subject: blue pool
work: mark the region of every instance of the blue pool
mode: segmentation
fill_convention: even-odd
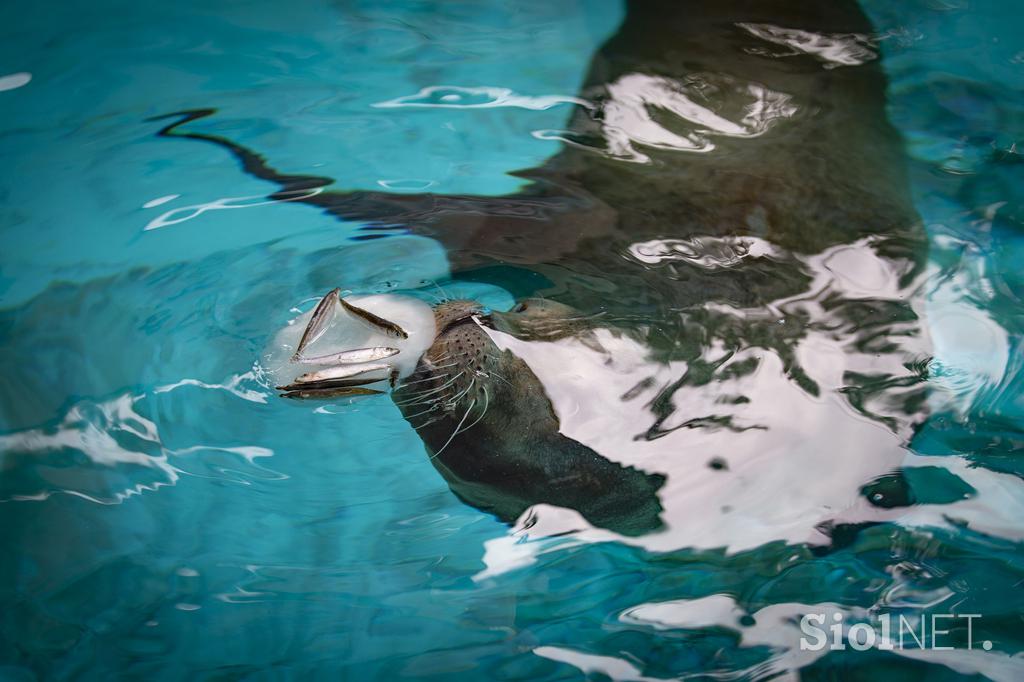
[[[1024,271],[1024,6],[1009,0],[774,2],[455,1],[133,2],[98,0],[0,6],[0,679],[398,679],[471,680],[1024,679]],[[384,395],[284,401],[275,389],[281,336],[330,289],[426,304],[468,298],[497,316],[536,296],[572,307],[566,334],[492,332],[537,378],[542,402],[490,401],[447,453],[545,458],[548,444],[590,453],[624,482],[606,492],[628,498],[609,522],[567,483],[533,481],[514,503],[490,503],[492,488],[467,486],[408,408]],[[559,430],[545,441],[486,424],[526,410],[524,434],[554,418]]]

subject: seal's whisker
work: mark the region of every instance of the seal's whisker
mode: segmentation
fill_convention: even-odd
[[[434,360],[428,362],[429,364],[427,366],[432,369],[438,369],[451,366],[453,364],[457,363],[460,358],[459,356],[449,356],[445,358],[438,358]],[[446,365],[438,365],[432,363],[436,362],[446,362],[449,361],[453,361]]]
[[[422,392],[416,400],[408,401],[396,401],[396,404],[401,405],[407,405],[416,404],[421,401],[423,397],[440,391],[453,383],[466,372],[464,370],[443,385],[439,387]]]
[[[475,376],[470,382],[466,389],[461,392],[457,395],[452,398],[448,401],[453,406],[457,404],[460,399],[464,396],[472,389],[475,384]]]
[[[435,376],[430,376],[425,378],[409,381],[403,381],[402,386],[410,385],[418,383],[422,383],[428,381],[436,381],[443,377]],[[453,367],[459,365],[458,361],[456,361],[445,365],[435,366],[429,367],[433,371]]]
[[[457,359],[449,358],[449,359],[456,360],[448,364],[435,366],[432,365],[430,368],[434,370],[443,369],[457,365],[458,363]]]
[[[429,387],[410,391],[406,391],[403,395],[414,396],[421,396],[433,392],[437,389],[431,389]],[[434,376],[408,383],[409,384],[425,382],[430,381],[435,382],[442,381],[448,377],[448,375],[442,376]],[[436,388],[442,388],[450,384],[453,380],[458,378],[459,375],[455,375],[454,377],[442,386]],[[403,384],[403,390],[406,384]]]
[[[401,385],[402,388],[412,385],[427,382],[433,381],[437,381],[439,377],[433,376],[429,376],[421,379],[407,381],[403,381]]]
[[[422,361],[428,366],[436,369],[439,368],[433,364],[435,363],[465,357],[470,351],[464,351],[454,355],[449,352],[441,356],[433,358],[426,358]]]
[[[458,379],[459,375],[457,375],[447,382],[440,386],[419,391],[409,392],[403,395],[406,395],[411,399],[407,400],[395,401],[397,405],[402,405],[413,404],[425,397],[438,392],[451,385],[454,381]]]
[[[472,351],[467,349],[453,354],[454,353],[450,350],[447,351],[448,357],[464,357],[470,354]]]
[[[427,382],[433,382],[437,381],[441,377],[434,376],[430,376],[421,379],[409,381],[405,381],[400,385],[403,389],[407,386]]]
[[[447,302],[453,300],[449,294],[444,290],[436,280],[428,280],[433,283],[436,288],[441,292],[444,298],[441,302]]]
[[[399,403],[397,402],[395,403],[401,407],[409,407],[424,404],[433,401],[438,400],[439,396],[432,397],[428,396],[422,396],[416,399],[406,402]]]
[[[487,391],[486,386],[483,386],[484,400],[485,400],[483,409],[477,419],[469,425],[460,431],[464,432],[468,431],[480,421],[485,415],[489,406],[489,395]]]
[[[454,439],[459,430],[476,403],[475,398],[470,404],[463,417],[460,421],[452,435],[444,445],[433,455],[428,459],[432,460],[439,456]]]
[[[444,413],[443,413],[435,417],[418,425],[412,425],[416,429],[421,429],[431,425],[438,422],[445,417]]]
[[[436,402],[428,408],[419,412],[409,415],[403,415],[408,420],[430,412],[437,410],[440,403]]]
[[[503,381],[509,386],[512,387],[512,384],[502,375],[495,370],[493,368],[489,367],[486,372],[488,376],[494,376]]]
[[[503,375],[492,368],[488,369],[489,373],[493,374],[498,377],[505,381],[508,381],[506,377],[503,376]]]
[[[441,396],[431,396],[438,391],[447,387],[445,386],[437,389],[438,390],[427,391],[411,396],[409,400],[405,401],[396,401],[396,405],[403,407],[411,406],[439,399]]]
[[[449,374],[438,374],[440,375],[426,377],[421,379],[404,382],[402,383],[401,388],[407,395],[417,395],[422,393],[426,388],[421,387],[411,391],[404,391],[406,387],[421,383],[432,382],[439,382],[449,378]]]
[[[444,301],[436,295],[431,292],[427,291],[423,291],[423,293],[431,298],[437,304],[442,304]]]

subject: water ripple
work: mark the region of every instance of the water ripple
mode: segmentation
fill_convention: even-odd
[[[229,446],[198,444],[175,449],[166,448],[156,423],[142,414],[139,408],[148,395],[122,394],[105,401],[84,400],[70,406],[62,418],[52,425],[22,430],[0,436],[0,470],[3,474],[0,490],[0,502],[46,500],[55,494],[66,494],[104,505],[119,504],[134,496],[178,483],[182,475],[221,479],[248,485],[249,479],[280,480],[288,476],[263,466],[256,461],[274,454],[269,448],[249,445]],[[186,380],[156,389],[155,393],[167,392],[178,386],[199,386],[204,388],[225,389],[222,385]],[[253,401],[251,393],[228,387],[230,393]],[[238,461],[246,463],[243,471],[238,469]]]
[[[540,111],[562,104],[576,105],[588,111],[601,140],[590,140],[586,133],[549,129],[534,130],[532,134],[537,139],[560,141],[573,146],[594,150],[613,158],[638,163],[647,163],[651,161],[637,146],[668,150],[705,153],[716,149],[713,137],[751,138],[764,134],[777,120],[792,117],[798,111],[789,95],[771,90],[758,83],[738,80],[722,74],[695,73],[684,80],[638,73],[628,73],[587,99],[562,95],[526,96],[506,88],[492,87],[429,86],[417,93],[374,104],[378,108],[432,108],[475,109],[509,107]],[[670,117],[671,123],[655,118],[651,111]]]
[[[726,268],[737,265],[747,258],[776,257],[781,255],[780,250],[768,241],[754,237],[725,237],[695,236],[683,239],[658,239],[633,244],[627,249],[630,256],[645,264],[657,264],[668,261],[685,261],[708,270]]]
[[[166,212],[151,221],[145,226],[144,231],[149,231],[181,223],[196,218],[209,211],[215,210],[248,208],[292,201],[300,201],[315,196],[324,190],[319,187],[310,189],[278,191],[273,198],[269,198],[265,195],[255,195],[240,197],[228,197],[218,199],[205,203],[176,208]],[[157,206],[165,202],[158,200]],[[154,205],[152,201],[147,206]]]
[[[594,105],[577,97],[559,95],[531,96],[517,94],[509,88],[483,86],[471,87],[441,85],[425,87],[413,95],[404,96],[374,104],[375,108],[439,108],[468,109],[513,107],[534,110],[545,110],[561,104],[572,104],[590,108]]]
[[[797,29],[787,28],[765,23],[738,23],[737,26],[757,37],[768,42],[790,48],[789,52],[769,53],[771,57],[783,57],[804,54],[812,56],[825,64],[823,68],[830,69],[843,66],[859,66],[878,58],[877,53],[871,48],[872,42],[868,35],[852,33],[826,34]]]
[[[758,83],[738,80],[723,74],[695,73],[683,80],[640,73],[629,73],[607,85],[593,116],[604,143],[590,142],[580,133],[555,130],[540,130],[533,133],[538,139],[557,140],[573,146],[594,150],[615,159],[637,163],[648,163],[652,160],[637,147],[707,154],[717,148],[714,137],[750,138],[761,136],[779,120],[793,117],[798,111],[790,95],[774,91]]]
[[[715,594],[703,598],[674,600],[639,604],[622,612],[619,618],[621,622],[658,631],[692,632],[699,635],[710,629],[724,629],[740,636],[739,647],[743,649],[759,649],[767,655],[762,660],[746,668],[730,667],[728,658],[715,669],[704,669],[701,673],[715,679],[766,678],[788,673],[792,674],[829,654],[828,646],[816,651],[802,648],[800,622],[804,615],[813,613],[841,615],[844,638],[849,639],[850,627],[861,622],[876,631],[872,646],[877,646],[882,634],[877,633],[876,609],[842,605],[834,602],[814,603],[791,602],[768,605],[752,613],[741,607],[732,596]],[[1024,674],[1024,659],[999,652],[983,650],[912,648],[908,642],[907,648],[896,645],[892,654],[948,666],[963,674],[983,674],[995,680],[1016,681]],[[571,664],[583,670],[591,669],[603,672],[614,679],[651,680],[641,675],[642,671],[620,659],[590,656],[564,647],[539,647],[534,654]],[[920,617],[911,612],[911,624]],[[627,673],[624,677],[614,675],[612,671]]]
[[[1,463],[4,474],[2,501],[45,500],[55,493],[71,494],[99,504],[119,504],[129,497],[176,483],[180,472],[170,464],[162,447],[156,424],[136,412],[136,404],[144,397],[125,394],[104,402],[83,401],[72,406],[57,424],[0,436]]]
[[[259,382],[262,377],[262,369],[257,364],[256,369],[240,374],[236,374],[223,383],[211,383],[189,378],[183,379],[173,383],[159,386],[154,389],[155,394],[166,393],[185,386],[193,386],[206,389],[223,390],[247,401],[267,404],[267,394],[261,391],[244,388],[243,383],[248,381]]]

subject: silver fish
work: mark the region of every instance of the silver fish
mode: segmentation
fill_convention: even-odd
[[[297,361],[304,364],[354,364],[377,361],[398,354],[400,349],[378,346],[345,351],[314,357],[301,357]]]
[[[372,389],[355,387],[335,387],[331,388],[286,390],[280,397],[296,399],[324,399],[340,397],[380,395],[384,392]]]
[[[384,370],[388,371],[392,369],[390,365],[386,364],[375,364],[366,366],[336,367],[332,367],[314,372],[306,373],[298,377],[295,381],[297,383],[319,382],[331,380],[336,380],[359,376],[372,372]]]
[[[317,305],[301,337],[295,352],[291,358],[291,362],[298,362],[305,347],[316,341],[325,333],[336,315],[340,289],[336,288],[326,294]]]
[[[371,312],[350,303],[341,298],[340,303],[350,313],[362,319],[390,336],[404,339],[408,339],[408,333],[395,323],[380,317]]]

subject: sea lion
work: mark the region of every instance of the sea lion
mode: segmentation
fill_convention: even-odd
[[[920,348],[908,350],[903,342],[920,337],[913,288],[926,260],[926,241],[911,201],[901,140],[885,116],[885,81],[872,40],[872,27],[855,1],[797,2],[789,0],[630,1],[623,24],[595,55],[565,131],[539,131],[563,145],[542,167],[518,173],[527,183],[519,193],[498,197],[392,194],[384,192],[327,190],[333,178],[279,172],[261,155],[222,136],[182,128],[215,112],[211,108],[177,112],[157,135],[211,142],[234,154],[246,172],[278,185],[271,197],[316,206],[335,217],[360,223],[360,241],[409,232],[434,238],[444,245],[454,277],[506,286],[517,299],[541,293],[605,327],[628,327],[643,341],[649,357],[667,366],[687,366],[673,381],[639,376],[622,401],[649,391],[647,423],[635,439],[654,442],[681,428],[735,434],[784,425],[780,417],[747,425],[717,406],[706,415],[678,416],[679,394],[697,386],[755,376],[764,357],[745,352],[755,348],[780,361],[785,378],[816,401],[824,391],[841,396],[859,417],[880,424],[903,440],[924,415],[924,374],[904,369],[922,365]],[[503,499],[494,484],[511,475],[499,465],[510,453],[522,458],[515,436],[492,440],[478,436],[549,419],[550,406],[533,371],[487,350],[493,366],[515,372],[534,400],[513,389],[485,412],[470,432],[460,432],[479,408],[459,400],[459,419],[416,425],[451,481],[485,477],[488,488],[459,493],[472,503],[508,516],[529,498],[524,485],[543,485],[543,452],[524,453],[537,462],[536,474],[512,481],[514,502]],[[807,370],[803,340],[845,357],[817,375]],[[436,342],[447,348],[463,335],[483,343],[476,323],[461,318],[450,328],[442,327]],[[490,318],[524,337],[553,332],[538,320]],[[563,503],[586,507],[587,485],[563,488]],[[531,443],[569,452],[568,444],[553,446],[551,422]],[[715,396],[715,404],[746,405],[748,395]],[[458,370],[468,370],[477,351],[454,358]],[[588,454],[572,452],[565,458],[603,468]],[[439,390],[441,374],[420,376]],[[568,322],[554,326],[555,334],[574,329]]]

